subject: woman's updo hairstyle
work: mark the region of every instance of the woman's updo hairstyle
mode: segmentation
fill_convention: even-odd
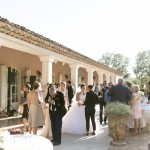
[[[85,85],[84,83],[81,83],[80,86],[81,90]]]

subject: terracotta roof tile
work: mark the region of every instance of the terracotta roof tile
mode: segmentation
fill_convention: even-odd
[[[91,65],[98,67],[98,68],[113,72],[119,75],[123,75],[122,73],[110,68],[105,65],[101,64],[94,60],[75,51],[63,45],[56,42],[41,35],[29,30],[22,26],[9,22],[7,19],[3,18],[0,15],[0,32],[1,32],[14,37],[22,40],[35,45],[49,50],[67,56],[78,60]]]

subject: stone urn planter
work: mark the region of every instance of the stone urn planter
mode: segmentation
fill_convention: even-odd
[[[130,113],[131,115],[131,111],[128,106],[129,105],[126,105],[121,103],[115,102],[111,102],[113,103],[109,103],[106,107],[105,110],[105,114],[108,118],[108,122],[109,134],[112,138],[112,140],[110,144],[116,146],[126,146],[127,142],[126,141],[126,137],[128,129],[128,122],[129,118],[128,120]]]

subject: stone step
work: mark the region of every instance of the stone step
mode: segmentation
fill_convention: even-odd
[[[18,128],[23,128],[23,124],[17,124],[19,125],[8,126],[0,128],[0,131],[5,131],[9,129]]]
[[[22,116],[21,115],[17,115],[17,116],[8,117],[2,118],[0,120],[0,129],[8,128],[12,128],[12,126],[20,126],[22,123]]]

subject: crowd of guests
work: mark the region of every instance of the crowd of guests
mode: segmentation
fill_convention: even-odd
[[[136,84],[132,86],[130,82],[123,82],[123,79],[118,79],[118,83],[115,85],[111,82],[104,81],[103,84],[90,85],[86,85],[82,82],[76,92],[70,81],[66,82],[62,82],[59,84],[48,84],[42,87],[42,81],[39,77],[34,84],[31,92],[29,83],[23,84],[23,90],[21,94],[22,96],[22,102],[20,106],[24,106],[24,110],[22,116],[23,120],[24,130],[28,130],[26,125],[28,121],[29,133],[36,134],[39,126],[44,126],[45,136],[47,137],[52,136],[52,141],[53,145],[57,145],[61,144],[61,133],[78,134],[86,134],[87,136],[90,134],[95,135],[96,128],[95,111],[96,113],[95,106],[97,104],[99,104],[100,108],[99,118],[100,124],[107,124],[107,116],[104,115],[104,111],[105,107],[108,103],[117,101],[131,106],[132,112],[133,110],[132,116],[134,120],[134,127],[135,131],[134,134],[137,134],[141,132],[140,119],[142,117],[141,96],[139,92],[139,88]],[[92,128],[90,128],[90,119],[92,124]]]
[[[110,102],[115,102],[117,101],[125,104],[130,105],[132,112],[131,116],[134,121],[134,135],[141,133],[141,123],[142,113],[143,111],[142,104],[144,101],[148,103],[148,98],[145,97],[145,94],[141,88],[141,91],[138,85],[132,85],[129,81],[123,82],[123,79],[119,78],[121,79],[118,79],[118,83],[115,85],[111,82],[108,83],[108,87],[106,81],[105,81],[102,83],[104,84],[99,86],[99,91],[96,89],[98,89],[96,86],[95,88],[95,92],[97,92],[100,97],[100,123],[101,125],[104,121],[104,124],[106,124],[107,118],[107,116],[103,115],[104,109],[106,105]]]

